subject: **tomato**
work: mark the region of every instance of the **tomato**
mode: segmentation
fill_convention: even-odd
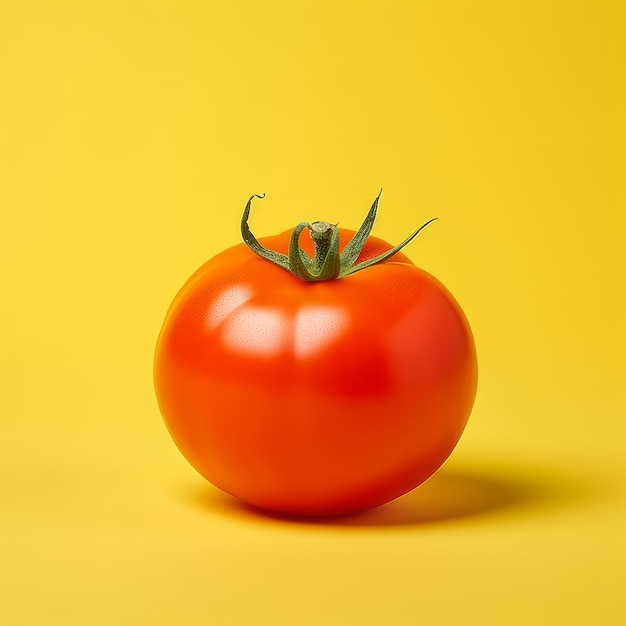
[[[194,468],[215,486],[255,507],[289,515],[318,516],[353,514],[387,502],[417,487],[442,465],[457,443],[469,417],[477,388],[477,360],[471,330],[459,305],[443,285],[400,252],[346,276],[328,280],[303,280],[259,255],[242,243],[220,253],[197,270],[180,290],[167,313],[157,344],[154,367],[155,386],[160,411],[175,443]],[[379,238],[367,237],[356,258],[356,265],[394,249]],[[290,251],[291,231],[254,241],[262,248],[285,256]],[[326,224],[338,237],[340,254],[356,232]],[[309,260],[315,249],[313,238],[303,236],[299,244]]]

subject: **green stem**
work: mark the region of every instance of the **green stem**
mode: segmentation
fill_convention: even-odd
[[[340,255],[339,248],[339,230],[336,225],[325,222],[302,222],[296,226],[292,232],[287,256],[263,247],[252,233],[247,225],[253,197],[263,198],[265,195],[253,195],[247,202],[241,221],[241,231],[244,242],[256,254],[286,270],[305,281],[324,281],[343,277],[387,260],[397,253],[409,243],[429,224],[438,218],[433,218],[424,224],[400,244],[372,259],[355,264],[366,242],[375,221],[381,190],[371,207],[362,225]],[[309,257],[300,246],[299,240],[303,230],[308,230],[314,244],[315,254],[313,258]]]

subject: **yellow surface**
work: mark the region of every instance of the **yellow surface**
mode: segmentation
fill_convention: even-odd
[[[625,157],[624,11],[620,2],[449,1],[73,2],[3,2],[0,12],[1,399],[0,624],[86,625],[593,624],[626,624],[625,477]],[[479,396],[465,436],[444,469],[421,489],[386,507],[339,523],[295,523],[252,514],[202,481],[177,452],[158,415],[151,382],[152,352],[165,310],[179,286],[205,259],[238,241],[238,221],[246,199],[254,192],[268,193],[250,221],[257,236],[287,229],[303,219],[340,220],[345,227],[357,227],[381,185],[384,189],[376,234],[395,242],[430,217],[440,217],[408,250],[414,261],[440,278],[460,300],[474,328],[481,368]]]

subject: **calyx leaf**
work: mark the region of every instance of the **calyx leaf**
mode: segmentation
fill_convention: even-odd
[[[438,218],[433,218],[424,224],[398,245],[376,257],[357,263],[356,262],[372,230],[376,216],[382,188],[361,226],[340,254],[339,249],[339,230],[337,226],[326,222],[300,222],[291,233],[288,256],[268,249],[261,245],[249,228],[248,221],[253,198],[265,198],[264,194],[251,196],[246,205],[241,222],[241,231],[244,242],[254,253],[288,271],[304,281],[320,281],[341,278],[388,260],[408,244],[428,225]],[[315,246],[315,255],[313,259],[303,251],[299,243],[300,236],[304,230],[309,230]]]

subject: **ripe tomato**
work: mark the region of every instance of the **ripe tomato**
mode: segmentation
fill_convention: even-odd
[[[388,502],[421,484],[447,459],[461,435],[473,405],[477,383],[477,361],[472,334],[462,310],[443,285],[399,252],[390,258],[335,280],[305,281],[252,252],[243,243],[219,253],[195,272],[182,288],[169,308],[157,345],[154,370],[157,398],[164,420],[177,446],[193,467],[217,487],[256,507],[286,514],[309,516],[351,514]],[[358,264],[393,249],[388,243],[370,236],[355,259]],[[260,246],[286,256],[290,247],[290,231],[257,241]],[[339,251],[343,252],[355,232],[325,224],[339,236]],[[309,256],[316,251],[312,238],[302,237],[301,247]]]

